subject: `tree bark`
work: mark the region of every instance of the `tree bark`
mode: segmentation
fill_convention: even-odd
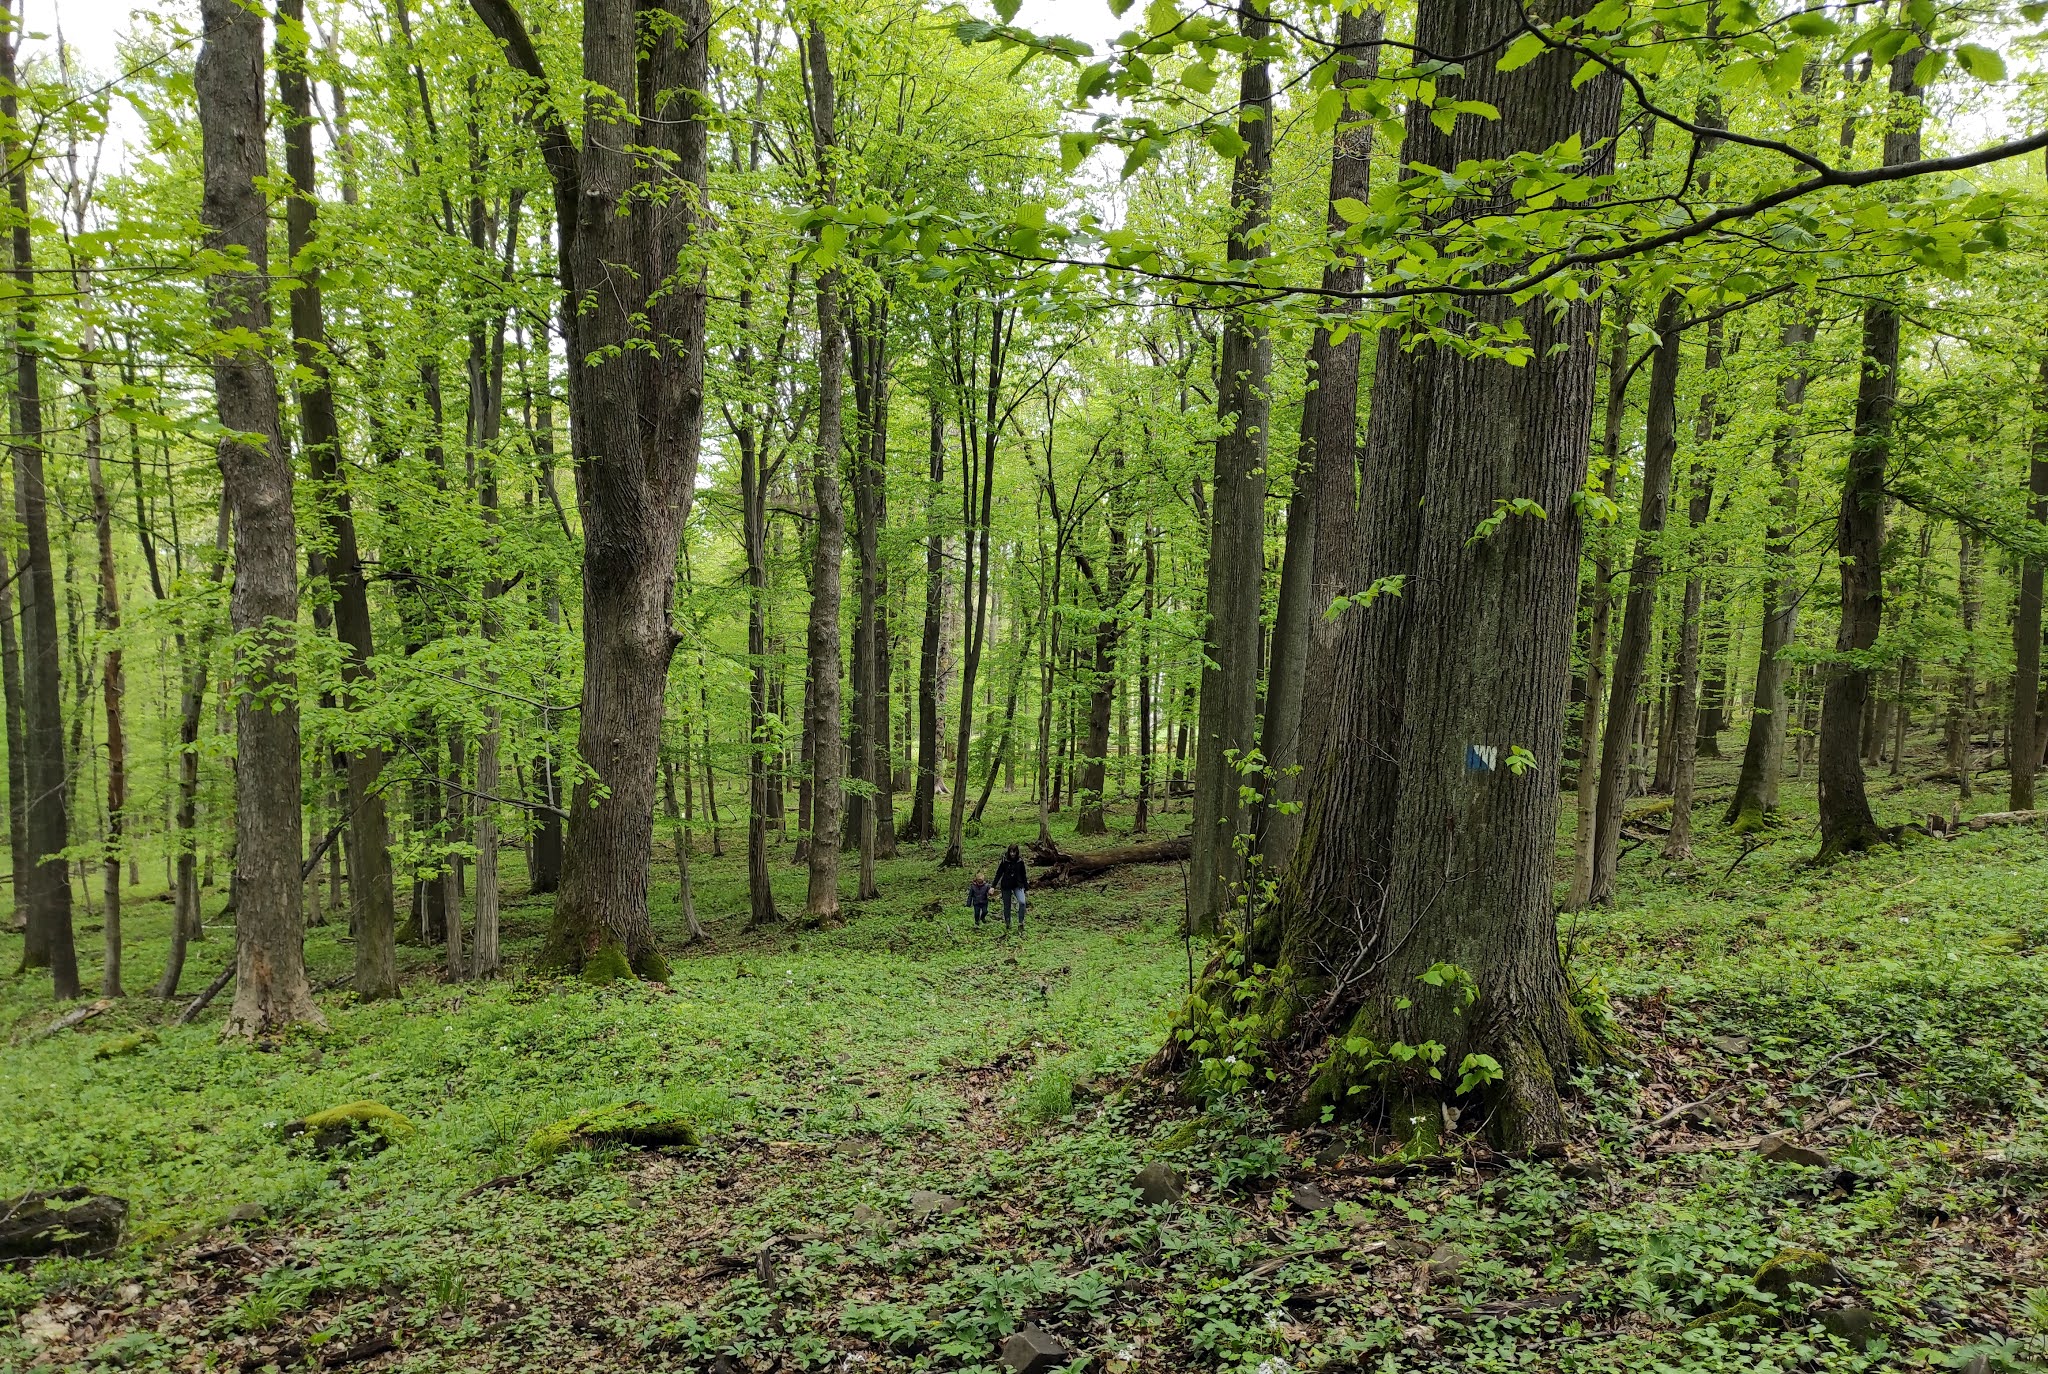
[[[926,514],[924,613],[921,630],[917,696],[918,724],[917,769],[911,812],[899,836],[910,843],[928,845],[935,836],[937,781],[940,767],[939,672],[944,606],[944,538],[938,514],[944,479],[945,415],[936,386],[928,399],[929,463]]]
[[[16,58],[20,34],[19,18],[10,18],[7,34],[0,36],[0,122],[7,132],[0,142],[14,217],[11,239],[11,270],[14,280],[15,437],[12,448],[24,537],[20,568],[24,704],[26,872],[17,872],[17,884],[25,884],[27,929],[22,967],[51,969],[54,996],[64,1000],[80,995],[71,910],[72,898],[68,863],[60,854],[69,842],[68,788],[62,708],[62,676],[45,478],[44,424],[28,179],[33,153],[20,145]]]
[[[1800,418],[1810,371],[1805,353],[1816,333],[1813,317],[1790,317],[1781,330],[1781,345],[1796,356],[1780,382],[1780,421],[1774,434],[1772,460],[1777,486],[1772,495],[1773,522],[1766,539],[1765,560],[1768,571],[1762,594],[1763,616],[1751,707],[1751,718],[1737,783],[1722,820],[1742,833],[1759,829],[1776,809],[1789,716],[1783,655],[1796,638],[1798,610],[1803,597],[1791,559],[1799,508],[1802,428]]]
[[[1977,689],[1975,637],[1981,605],[1977,581],[1977,549],[1968,526],[1959,529],[1958,574],[1958,599],[1964,639],[1963,653],[1957,669],[1948,727],[1948,762],[1962,800],[1967,801],[1973,796],[1973,771],[1972,742],[1974,734]]]
[[[1157,535],[1148,519],[1144,536],[1144,580],[1140,612],[1137,699],[1137,792],[1132,829],[1135,835],[1149,832],[1153,768],[1154,722],[1152,632],[1156,603],[1157,563]]]
[[[1662,536],[1668,513],[1677,437],[1676,393],[1680,368],[1679,292],[1667,291],[1660,301],[1654,326],[1659,339],[1652,359],[1647,406],[1646,447],[1638,535],[1631,564],[1621,632],[1617,642],[1610,699],[1600,759],[1600,785],[1595,817],[1591,903],[1611,902],[1618,863],[1622,811],[1626,800],[1631,728],[1648,667],[1651,631],[1662,567]]]
[[[1818,766],[1822,858],[1865,849],[1884,838],[1874,819],[1866,792],[1860,733],[1870,699],[1874,668],[1870,661],[1882,628],[1885,608],[1882,569],[1886,496],[1885,487],[1897,393],[1900,317],[1890,301],[1872,300],[1864,307],[1860,372],[1848,463],[1837,522],[1836,543],[1841,583],[1841,621],[1822,703]],[[1895,102],[1904,106],[1884,136],[1884,164],[1890,167],[1920,157],[1920,90],[1912,78],[1917,58],[1904,52],[1893,59],[1889,87]]]
[[[691,254],[708,170],[704,96],[710,23],[706,0],[663,0],[640,11],[632,0],[587,0],[582,9],[583,138],[575,142],[547,99],[531,102],[553,184],[569,358],[571,430],[583,527],[584,676],[577,747],[589,771],[572,798],[561,885],[540,965],[574,971],[609,949],[604,974],[622,961],[643,977],[666,977],[647,911],[654,808],[667,673],[677,641],[670,615],[679,542],[694,492],[702,429],[706,293],[702,269]],[[472,0],[472,7],[503,45],[512,64],[546,91],[547,77],[531,39],[508,0]],[[653,198],[634,190],[645,178],[642,147],[653,147],[673,194]]]
[[[852,715],[855,774],[870,789],[848,798],[859,864],[858,900],[868,900],[878,895],[873,872],[876,859],[893,855],[893,832],[884,803],[890,789],[886,611],[879,540],[886,512],[886,418],[888,402],[888,303],[885,297],[848,312],[847,331],[856,410],[856,432],[851,463],[858,570],[858,601],[852,677],[856,698]]]
[[[2014,654],[2013,695],[2007,749],[2010,771],[2009,810],[2022,811],[2034,809],[2036,773],[2043,753],[2040,704],[2043,615],[2044,560],[2037,556],[2023,559],[2014,620]],[[2031,438],[2029,470],[2029,516],[2036,526],[2048,526],[2048,355],[2040,363],[2034,395],[2034,430]]]
[[[989,562],[993,485],[1001,426],[1000,397],[1016,320],[1015,312],[997,303],[988,309],[989,338],[978,423],[974,407],[974,363],[959,347],[960,326],[956,318],[953,366],[956,392],[961,406],[963,550],[962,602],[964,647],[947,847],[940,866],[961,867],[964,861],[963,843],[976,685],[984,646],[989,604]]]
[[[219,422],[227,432],[217,448],[225,498],[233,513],[235,571],[229,621],[242,645],[236,666],[236,856],[233,894],[237,928],[237,973],[226,1033],[254,1039],[300,1023],[323,1024],[306,975],[303,957],[301,769],[299,721],[291,663],[298,594],[292,465],[282,445],[279,388],[269,359],[259,348],[242,343],[216,351],[213,370]],[[202,0],[204,42],[195,67],[204,161],[203,215],[209,248],[236,260],[211,281],[214,326],[223,334],[254,341],[269,330],[267,212],[262,184],[268,175],[262,15],[227,0]]]
[[[1241,825],[1240,786],[1256,746],[1265,514],[1265,470],[1269,416],[1270,331],[1251,311],[1235,310],[1225,314],[1219,353],[1218,414],[1223,430],[1216,439],[1205,595],[1205,612],[1189,887],[1191,921],[1198,932],[1218,929],[1226,908],[1235,905],[1245,866],[1237,847]],[[1238,136],[1244,146],[1233,167],[1227,259],[1237,273],[1250,272],[1268,253],[1264,232],[1271,213],[1272,94],[1268,61],[1261,55],[1247,55],[1240,74]],[[1266,42],[1272,28],[1261,0],[1238,0],[1239,35],[1254,45]]]
[[[1352,537],[1355,525],[1358,396],[1364,332],[1350,329],[1340,341],[1327,324],[1317,329],[1310,343],[1294,491],[1287,509],[1286,535],[1260,745],[1268,767],[1258,830],[1264,877],[1277,879],[1291,858],[1300,834],[1300,800],[1306,789],[1299,750],[1307,721],[1311,740],[1328,720],[1329,658],[1335,635],[1325,630],[1325,614],[1337,597],[1364,589],[1355,580],[1356,560]],[[1369,200],[1373,124],[1362,120],[1333,130],[1325,232],[1334,239],[1348,226],[1336,207],[1341,200]],[[1340,15],[1338,33],[1340,59],[1335,80],[1340,89],[1377,79],[1384,16],[1378,8]],[[1361,260],[1339,251],[1322,267],[1322,288],[1335,293],[1360,290],[1365,276]],[[1314,697],[1307,693],[1311,677],[1317,682]]]
[[[1585,481],[1600,305],[1584,298],[1562,308],[1475,297],[1463,305],[1487,325],[1519,318],[1531,339],[1527,365],[1467,355],[1389,330],[1381,333],[1364,461],[1359,531],[1371,577],[1402,577],[1400,592],[1344,613],[1332,722],[1309,794],[1300,849],[1248,955],[1292,972],[1283,1019],[1295,1043],[1338,1045],[1303,1096],[1307,1110],[1378,1103],[1403,1126],[1415,1099],[1457,1095],[1449,1086],[1372,1073],[1343,1047],[1348,1035],[1378,1046],[1434,1040],[1445,1047],[1446,1081],[1471,1053],[1492,1055],[1502,1076],[1482,1092],[1491,1134],[1514,1150],[1563,1139],[1557,1079],[1594,1050],[1571,1014],[1551,895],[1565,703],[1578,582],[1580,530],[1572,499]],[[1605,159],[1618,123],[1620,85],[1605,75],[1573,88],[1574,56],[1550,52],[1509,73],[1483,62],[1438,83],[1439,96],[1487,101],[1499,120],[1459,118],[1445,134],[1420,106],[1410,109],[1403,158],[1440,168],[1500,159],[1574,138]],[[1511,0],[1425,0],[1414,41],[1423,52],[1470,51],[1523,24]],[[1455,964],[1474,980],[1476,1000],[1419,981],[1436,964]],[[1535,501],[1547,517],[1517,516],[1481,530],[1508,495]],[[1455,212],[1485,213],[1505,188],[1477,190]]]
[[[214,631],[212,618],[207,618],[189,642],[180,635],[179,743],[174,842],[175,859],[172,936],[165,969],[153,993],[163,1001],[176,997],[190,940],[203,938],[200,909],[201,886],[197,866],[197,837],[199,782],[199,748]],[[208,579],[216,587],[227,567],[231,519],[226,502],[220,505]]]
[[[120,624],[119,584],[114,554],[111,504],[102,465],[99,397],[92,363],[81,363],[81,398],[86,409],[85,452],[97,542],[99,582],[97,625],[105,640],[102,671],[102,695],[106,721],[107,777],[107,832],[102,863],[104,907],[104,964],[102,996],[123,997],[121,875],[127,802],[127,759],[123,721],[125,677],[119,637]],[[88,356],[97,346],[89,325],[84,346]]]
[[[277,81],[284,112],[283,145],[292,191],[286,203],[287,244],[296,281],[290,297],[290,318],[300,382],[297,389],[302,442],[306,448],[327,547],[323,560],[332,590],[335,632],[344,648],[342,705],[367,682],[374,643],[365,576],[342,467],[341,440],[329,373],[320,272],[312,250],[318,233],[317,182],[302,0],[278,0]],[[381,784],[383,749],[373,744],[346,754],[352,927],[355,938],[353,992],[363,1002],[396,995],[395,920],[388,823]]]
[[[812,753],[813,804],[805,921],[811,925],[837,920],[839,911],[838,883],[844,803],[844,764],[841,725],[841,570],[846,529],[838,479],[842,442],[842,413],[845,360],[839,298],[843,278],[837,267],[826,267],[817,280],[819,415],[817,451],[812,473],[815,510],[811,600],[807,645],[812,677],[809,717]],[[825,204],[836,200],[836,102],[829,51],[821,24],[815,17],[809,21],[806,38],[811,129]]]
[[[1663,851],[1665,858],[1690,858],[1699,740],[1703,614],[1706,600],[1707,573],[1699,545],[1713,506],[1713,473],[1709,456],[1718,425],[1717,374],[1722,364],[1722,332],[1718,319],[1707,325],[1702,368],[1707,379],[1695,425],[1694,471],[1688,509],[1692,567],[1687,580],[1681,612],[1675,707],[1670,727],[1674,754],[1671,825]]]

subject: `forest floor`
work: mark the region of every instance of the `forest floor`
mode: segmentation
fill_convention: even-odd
[[[404,1000],[367,1006],[324,991],[329,1028],[251,1050],[219,1043],[220,1006],[183,1029],[143,996],[54,1035],[45,977],[0,975],[0,1195],[76,1184],[130,1201],[129,1244],[113,1256],[0,1270],[0,1368],[859,1371],[995,1368],[1000,1339],[1028,1324],[1094,1371],[1734,1371],[2042,1368],[2048,1361],[2048,840],[2031,828],[1965,833],[1813,869],[1811,785],[1791,782],[1781,831],[1751,848],[1715,824],[1731,765],[1708,766],[1698,859],[1679,866],[1634,849],[1617,906],[1565,922],[1574,975],[1604,989],[1632,1043],[1632,1061],[1581,1082],[1571,1160],[1511,1164],[1474,1148],[1437,1171],[1383,1178],[1361,1134],[1286,1130],[1248,1110],[1199,1111],[1131,1071],[1155,1049],[1188,977],[1178,870],[1159,866],[1040,896],[1023,939],[968,922],[960,879],[917,852],[879,866],[882,899],[852,907],[842,929],[748,933],[737,839],[693,867],[710,946],[681,950],[672,879],[656,868],[675,976],[666,987],[507,979],[484,986],[443,984],[435,950],[404,949]],[[529,1134],[565,1114],[633,1098],[685,1114],[702,1127],[702,1148],[673,1154],[606,1147],[534,1156]],[[328,1156],[278,1138],[284,1121],[359,1098],[381,1101],[414,1123],[389,1149]],[[130,912],[129,985],[145,988],[162,964],[169,906],[160,900]],[[1953,787],[1876,776],[1885,820],[1946,811]],[[344,926],[325,925],[308,940],[315,982],[339,986],[350,964]],[[1183,1172],[1185,1198],[1147,1207],[1133,1177],[1154,1161]],[[544,931],[539,899],[506,913],[514,968]],[[1022,807],[971,840],[978,863],[1034,829]],[[232,950],[221,928],[196,947],[186,986],[202,986]],[[801,870],[776,864],[784,909],[798,906]],[[1998,810],[2004,777],[1990,774],[1971,810]],[[1811,1156],[1757,1145],[1774,1132]]]

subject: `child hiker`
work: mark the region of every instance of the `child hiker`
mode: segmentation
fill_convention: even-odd
[[[985,873],[977,872],[969,886],[967,894],[968,903],[973,913],[974,925],[979,926],[986,923],[992,890]]]
[[[1001,893],[1007,934],[1009,930],[1013,909],[1018,934],[1023,932],[1027,901],[1028,878],[1018,845],[1011,845],[997,868],[995,882]]]

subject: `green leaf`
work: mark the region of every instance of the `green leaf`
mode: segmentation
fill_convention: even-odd
[[[970,45],[985,41],[995,32],[995,25],[983,20],[968,19],[959,21],[954,26],[955,37],[963,44]]]
[[[1234,160],[1242,156],[1249,148],[1249,144],[1234,129],[1227,126],[1217,126],[1210,131],[1207,138],[1209,145],[1221,156],[1227,159]]]
[[[1001,22],[1007,24],[1013,22],[1021,6],[1021,0],[993,0],[995,10]]]
[[[1357,199],[1350,197],[1342,197],[1332,203],[1332,207],[1340,217],[1350,224],[1362,223],[1370,214],[1369,207]]]
[[[1522,35],[1513,42],[1496,64],[1497,71],[1509,72],[1526,65],[1545,50],[1546,45],[1542,35],[1532,32]]]
[[[1194,62],[1183,68],[1179,77],[1181,84],[1189,89],[1202,94],[1208,93],[1215,85],[1218,75],[1216,71],[1205,62]]]
[[[829,268],[834,265],[847,238],[846,227],[836,222],[826,222],[818,226],[818,241],[814,260],[820,268]]]
[[[1932,84],[1948,63],[1948,54],[1940,50],[1931,50],[1914,67],[1912,78],[1914,84],[1923,88]]]
[[[1816,38],[1834,35],[1842,31],[1842,25],[1822,13],[1802,13],[1792,17],[1787,26],[1793,34],[1805,38]]]
[[[1105,60],[1092,64],[1084,69],[1077,80],[1076,103],[1084,104],[1104,89],[1110,82],[1113,70],[1112,62]]]
[[[1346,99],[1345,92],[1334,87],[1323,90],[1318,98],[1313,117],[1313,125],[1318,133],[1326,133],[1333,129],[1344,110]]]
[[[1954,50],[1954,57],[1968,74],[1979,81],[1992,82],[2003,80],[2006,75],[2006,66],[2001,56],[1995,51],[1978,44],[1967,43],[1958,45]]]

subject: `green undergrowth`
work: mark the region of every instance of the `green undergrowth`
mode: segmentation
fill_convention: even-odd
[[[220,1007],[184,1028],[140,997],[48,1039],[29,1038],[56,1016],[38,979],[0,979],[0,1022],[16,1042],[0,1064],[0,1192],[79,1185],[131,1201],[130,1244],[112,1257],[0,1271],[1,1366],[298,1369],[340,1361],[369,1369],[994,1370],[999,1340],[1027,1323],[1054,1334],[1094,1371],[1705,1371],[2028,1370],[2048,1359],[2048,1280],[2039,1245],[2048,1180],[2042,1085],[2048,1078],[2048,842],[2032,830],[1992,830],[1811,867],[1811,793],[1795,781],[1772,829],[1738,838],[1712,822],[1732,778],[1708,766],[1697,857],[1681,864],[1631,850],[1616,906],[1563,921],[1576,983],[1611,1000],[1624,1057],[1582,1077],[1571,1097],[1573,1159],[1382,1179],[1357,1168],[1389,1147],[1360,1126],[1294,1131],[1227,1091],[1203,1112],[1130,1071],[1157,1048],[1187,988],[1178,873],[1169,865],[1038,897],[1022,940],[968,922],[959,875],[917,852],[879,866],[883,895],[833,930],[746,932],[742,857],[696,858],[696,895],[712,944],[683,948],[669,865],[655,870],[668,984],[512,977],[483,987],[442,984],[437,951],[404,949],[405,998],[366,1007],[323,991],[330,1029],[251,1049],[219,1043]],[[411,1121],[382,1148],[321,1152],[281,1136],[285,1122],[365,1100]],[[677,1131],[645,1150],[561,1129],[622,1114]],[[130,986],[155,974],[167,906],[131,917]],[[1946,794],[1876,779],[1881,821],[1946,809]],[[540,947],[546,904],[510,909],[505,942],[515,971]],[[1802,1140],[1827,1166],[1774,1161],[1743,1144],[1826,1117]],[[308,942],[316,984],[346,974],[343,932],[325,925]],[[1166,1167],[1186,1195],[1148,1208],[1133,1185],[1142,1166]],[[229,945],[223,930],[196,949],[187,985],[201,986]],[[1023,812],[978,838],[988,855],[1031,832]],[[798,909],[803,872],[774,864],[784,911]],[[1652,1132],[1657,1118],[1698,1100],[1698,1117]]]

